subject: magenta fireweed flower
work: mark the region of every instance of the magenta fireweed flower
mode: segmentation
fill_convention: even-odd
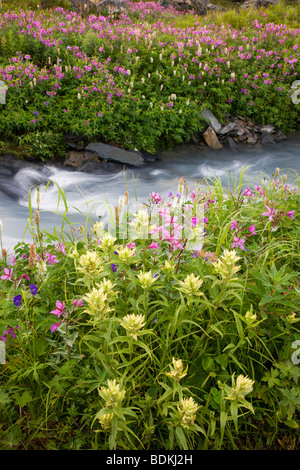
[[[196,217],[192,217],[191,220],[191,226],[194,228],[197,224],[199,221],[200,220]]]
[[[269,219],[269,221],[272,221],[274,216],[275,210],[274,208],[270,208],[269,206],[265,205],[265,206],[267,210],[267,212],[262,213],[263,216],[267,216]]]
[[[294,217],[295,213],[295,210],[291,210],[293,211],[288,211],[290,212],[286,213],[287,216],[293,219],[295,219],[295,215]]]
[[[59,259],[58,261],[56,255],[53,255],[47,252],[46,255],[46,259],[48,262],[50,266],[55,263],[59,263]]]
[[[130,248],[135,248],[135,241],[132,242],[126,245],[127,248],[132,249]]]
[[[57,322],[59,323],[54,323],[51,327],[51,333],[52,333],[59,328],[59,327],[62,322]]]
[[[232,245],[232,249],[233,248],[237,247],[243,250],[244,252],[245,246],[244,248],[245,240],[246,239],[242,239],[238,237],[234,236],[234,241]]]
[[[74,299],[73,304],[75,307],[79,307],[83,306],[83,300],[75,300]]]
[[[237,221],[235,220],[234,219],[230,226],[230,229],[233,230],[235,229],[237,225]]]
[[[158,243],[156,242],[152,242],[150,246],[147,248],[152,249],[158,249],[159,247]]]
[[[255,225],[252,225],[248,227],[248,230],[253,234],[257,234],[255,231]]]
[[[13,270],[13,268],[9,269],[8,268],[4,268],[4,273],[1,277],[2,280],[12,280]]]
[[[56,302],[56,309],[49,312],[59,317],[62,315],[60,314],[64,314],[65,302],[60,302],[58,299]]]
[[[151,193],[150,194],[150,195],[155,202],[157,203],[161,202],[161,195],[158,193],[153,192]]]
[[[20,328],[18,327],[20,326],[15,326],[17,327],[10,327],[6,330],[4,331],[2,336],[0,338],[4,342],[6,342],[6,337],[9,333],[11,335],[14,340],[16,337],[15,331]]]
[[[252,197],[254,196],[252,192],[249,187],[247,187],[244,192],[243,195],[247,197]]]

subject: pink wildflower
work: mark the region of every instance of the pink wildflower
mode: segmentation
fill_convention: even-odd
[[[234,241],[232,245],[232,249],[233,248],[237,247],[243,250],[244,252],[245,246],[244,248],[245,240],[246,239],[242,239],[238,237],[234,236]]]
[[[257,234],[255,231],[255,225],[252,225],[248,227],[248,229],[251,233],[255,235],[256,234]]]
[[[249,187],[247,187],[244,192],[243,195],[247,197],[252,197],[254,196],[252,192]]]
[[[53,255],[49,253],[46,253],[46,258],[49,263],[50,266],[55,263],[59,263],[59,259],[58,261],[56,255]]]
[[[135,242],[134,241],[126,245],[128,249],[129,247],[130,249],[135,247]]]
[[[4,268],[4,273],[1,277],[2,280],[12,280],[13,268],[9,269],[8,268]]]
[[[274,208],[270,208],[269,206],[265,205],[265,206],[267,210],[267,212],[262,213],[263,216],[267,216],[269,219],[269,221],[272,221],[274,216],[275,210]]]
[[[288,211],[290,212],[286,213],[287,216],[293,219],[295,219],[295,215],[294,217],[295,213],[295,210],[291,210],[293,211]]]
[[[65,302],[60,302],[58,299],[56,302],[56,309],[49,312],[57,316],[58,317],[60,317],[60,315],[65,313],[64,310],[65,306]]]
[[[52,333],[56,330],[57,330],[60,325],[61,322],[57,323],[54,323],[51,327],[51,333]]]
[[[156,242],[152,242],[150,246],[147,248],[152,249],[158,249],[159,247],[158,243]]]
[[[158,193],[153,192],[149,195],[156,201],[154,202],[159,203],[161,200],[161,195]]]
[[[235,220],[234,219],[230,226],[230,229],[233,230],[235,229],[237,225],[237,221]]]
[[[200,220],[196,217],[192,217],[191,220],[191,226],[194,227],[196,226],[199,221]]]

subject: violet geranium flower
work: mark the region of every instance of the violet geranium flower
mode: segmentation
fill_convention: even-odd
[[[31,294],[35,296],[36,295],[38,291],[38,287],[34,284],[30,284],[29,286],[31,293]]]
[[[14,301],[15,306],[19,307],[21,305],[22,301],[22,295],[20,294],[18,295],[13,298],[13,303]]]

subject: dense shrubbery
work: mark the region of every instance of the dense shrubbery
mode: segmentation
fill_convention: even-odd
[[[13,254],[3,252],[1,275],[0,345],[6,345],[6,363],[1,365],[0,388],[0,448],[6,449],[296,449],[299,442],[299,302],[299,237],[297,180],[287,185],[286,176],[277,173],[272,180],[258,178],[251,187],[242,187],[243,175],[227,192],[218,179],[191,190],[181,181],[176,194],[161,195],[153,192],[144,206],[131,215],[125,211],[127,194],[115,211],[116,230],[104,230],[100,222],[79,228],[79,234],[72,225],[62,232],[57,227],[52,235],[40,231],[39,195],[29,204],[30,212],[29,226],[33,236],[33,244],[17,244]],[[127,225],[131,235],[127,238],[120,235]],[[68,221],[67,206],[63,225]]]
[[[78,14],[58,8],[52,11],[8,11],[0,15],[0,78],[8,87],[6,105],[1,105],[0,135],[5,139],[12,139],[38,131],[42,133],[49,130],[61,140],[64,134],[70,132],[86,136],[90,140],[97,139],[119,143],[126,148],[153,151],[190,139],[197,131],[203,131],[206,124],[199,118],[202,107],[213,109],[219,120],[225,122],[227,112],[233,115],[240,114],[259,124],[271,123],[287,133],[299,127],[299,105],[291,101],[292,85],[299,76],[299,30],[295,21],[299,16],[299,6],[287,7],[281,5],[264,10],[210,14],[207,18],[181,14],[172,9],[165,9],[152,2],[129,3],[129,16],[121,15],[117,18],[89,15],[82,19]],[[40,158],[40,151],[31,155]]]

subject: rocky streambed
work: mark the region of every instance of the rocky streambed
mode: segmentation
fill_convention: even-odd
[[[238,152],[243,148],[261,148],[267,146],[273,146],[287,139],[287,137],[281,130],[270,124],[264,125],[258,125],[238,115],[234,118],[228,119],[226,123],[220,123],[210,110],[206,109],[201,112],[201,117],[207,122],[207,126],[204,132],[193,136],[190,143],[195,144],[201,147],[207,147],[213,150],[229,149],[233,152]],[[105,167],[108,171],[111,166],[118,165],[128,167],[139,167],[145,163],[153,162],[159,159],[159,154],[154,155],[144,151],[132,151],[126,150],[114,144],[110,144],[101,142],[86,142],[83,137],[69,134],[66,138],[67,149],[66,156],[63,162],[64,166],[89,173],[93,173],[98,171],[102,173]]]

